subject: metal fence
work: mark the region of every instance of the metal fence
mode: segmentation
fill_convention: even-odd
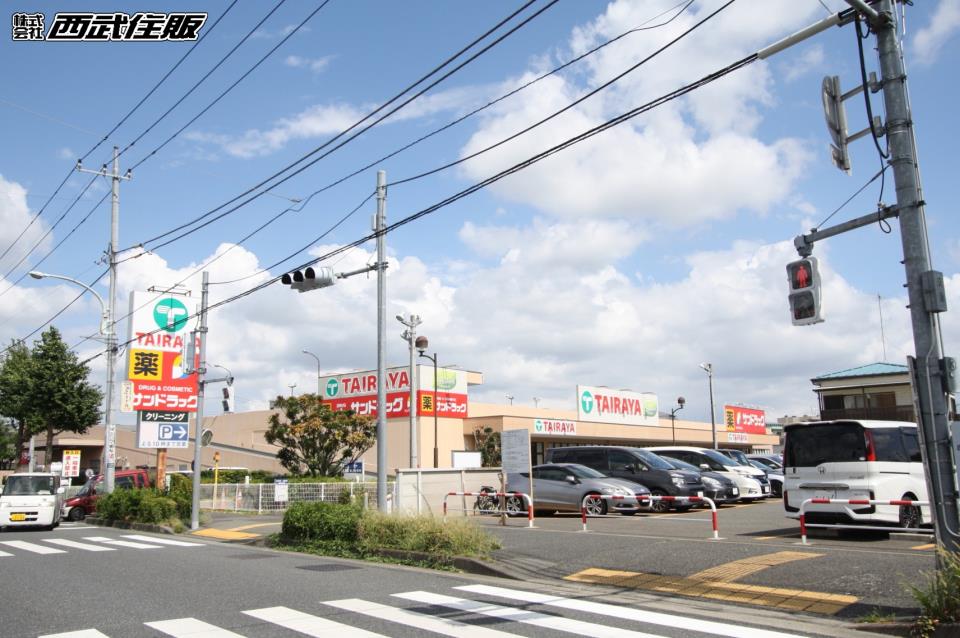
[[[289,504],[297,502],[338,502],[345,493],[358,499],[370,508],[378,508],[376,482],[338,482],[334,483],[290,483],[279,486],[273,483],[229,484],[200,484],[200,509],[261,513],[285,511]],[[389,485],[388,499],[391,499],[393,486]]]
[[[450,492],[478,492],[482,486],[490,486],[500,492],[500,468],[478,468],[474,469],[398,469],[394,492],[395,509],[402,513],[431,514],[439,517],[443,514],[444,497]],[[472,511],[474,498],[459,497],[448,501],[451,514],[468,513]]]

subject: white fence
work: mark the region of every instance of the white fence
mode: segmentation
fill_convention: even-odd
[[[350,482],[302,483],[290,482],[277,491],[277,484],[271,483],[231,484],[214,484],[205,483],[200,486],[200,509],[264,513],[285,511],[289,504],[297,502],[338,502],[342,494],[347,493],[359,499],[371,508],[377,508],[377,495],[376,482]],[[388,484],[388,498],[393,486]],[[284,499],[284,487],[286,492]]]
[[[475,469],[398,469],[394,493],[395,510],[404,513],[431,514],[442,517],[445,496],[451,492],[478,492],[482,486],[494,487],[496,491],[501,491],[500,476],[500,468],[479,468]],[[472,511],[474,499],[463,496],[447,501],[451,515],[464,514]]]

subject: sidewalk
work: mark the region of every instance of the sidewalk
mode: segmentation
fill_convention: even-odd
[[[205,511],[202,516],[209,521],[197,530],[186,534],[219,540],[233,542],[254,542],[269,535],[277,533],[282,529],[283,513],[258,514],[238,513],[233,512]]]

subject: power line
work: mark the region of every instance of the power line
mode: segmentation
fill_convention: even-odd
[[[7,247],[0,256],[1,261],[33,225],[51,202],[57,195],[72,175],[75,169],[74,166],[67,174],[60,184],[53,193],[40,208],[20,234]]]
[[[535,2],[537,0],[528,0],[525,4],[429,72],[359,120],[324,143],[272,175],[228,201],[190,221],[180,225],[159,235],[144,241],[140,245],[151,244],[200,222],[208,217],[250,194],[303,161],[319,152],[365,122],[440,71]],[[297,170],[271,186],[268,190],[272,189],[302,172],[320,160],[405,106],[431,88],[476,58],[477,54],[417,94],[347,139],[330,151]],[[214,219],[214,221],[242,207],[260,197],[266,191],[261,191]],[[553,0],[548,5],[520,24],[521,28],[559,0]],[[175,238],[175,241],[207,225],[205,224]],[[153,248],[159,248],[172,242],[168,241]],[[506,36],[502,36],[493,43],[499,43]],[[512,34],[518,27],[514,27],[507,35]],[[481,54],[491,47],[487,46]]]

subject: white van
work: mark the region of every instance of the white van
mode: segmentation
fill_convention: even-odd
[[[0,529],[17,526],[39,526],[52,529],[60,524],[65,488],[60,485],[60,475],[51,473],[17,473],[8,476],[0,494]]]
[[[702,469],[723,474],[738,486],[741,501],[756,501],[770,496],[770,484],[764,472],[752,466],[743,466],[725,455],[713,449],[683,446],[662,446],[644,448],[658,455],[679,459]]]
[[[805,499],[818,498],[884,500],[929,500],[927,491],[916,424],[911,422],[854,420],[836,420],[794,424],[785,426],[784,464],[784,508],[788,517],[799,518],[799,507]],[[929,507],[885,505],[855,505],[832,503],[809,505],[805,508],[807,520],[831,523],[853,522],[887,523],[914,528],[931,521]]]

